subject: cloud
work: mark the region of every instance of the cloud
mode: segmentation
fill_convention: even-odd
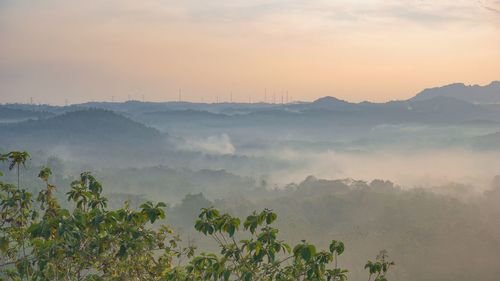
[[[258,0],[231,0],[209,1],[192,0],[178,1],[170,0],[162,1],[156,0],[134,1],[129,0],[85,1],[85,5],[72,1],[50,0],[39,3],[25,0],[13,1],[4,0],[0,2],[4,15],[9,13],[42,12],[46,13],[52,11],[62,17],[65,13],[85,15],[85,20],[92,21],[156,22],[165,22],[178,21],[190,23],[248,23],[257,22],[275,17],[283,19],[299,16],[303,19],[318,20],[318,18],[328,24],[349,21],[357,22],[364,21],[371,21],[375,22],[391,18],[424,23],[433,22],[465,20],[481,20],[479,6],[485,5],[481,2],[462,0],[453,1],[447,0],[432,1],[428,0],[411,1],[405,0],[357,0],[353,1],[341,0],[312,0],[308,1],[288,0],[272,0],[268,1]]]
[[[204,2],[201,4],[197,1],[188,1],[183,2],[184,7],[191,20],[203,22],[208,21],[220,21],[224,22],[231,21],[237,22],[248,21],[259,21],[274,17],[278,17],[282,19],[298,17],[304,20],[308,18],[316,21],[320,20],[326,25],[331,25],[336,23],[355,22],[353,23],[367,22],[374,23],[387,21],[387,19],[408,21],[421,24],[466,21],[482,21],[480,4],[473,1],[460,0],[456,1],[443,0],[435,1],[422,0],[418,1],[396,0],[389,1],[373,0],[351,1],[338,0],[334,1],[311,0],[306,2],[289,0],[279,1],[229,1]]]
[[[179,149],[187,150],[192,151],[198,151],[210,154],[219,154],[223,155],[230,154],[234,154],[235,148],[232,143],[230,137],[226,134],[210,136],[204,139],[188,139],[183,143],[179,145]]]
[[[175,99],[177,89],[181,87],[198,102],[202,94],[214,99],[222,91],[233,90],[237,99],[244,100],[264,87],[285,88],[296,93],[296,99],[309,99],[334,92],[346,94],[342,97],[350,100],[369,99],[367,91],[378,100],[395,99],[412,93],[431,84],[442,84],[455,81],[482,83],[498,72],[497,38],[500,30],[492,18],[498,19],[495,14],[474,2],[466,0],[262,0],[220,0],[216,1],[194,0],[99,0],[77,1],[55,0],[36,1],[22,0],[0,0],[0,102],[24,101],[34,95],[42,95],[45,101],[62,104],[67,97],[73,102],[82,102],[89,99],[104,100],[114,96],[123,100],[130,94],[141,92],[157,100]],[[496,10],[493,2],[484,2]]]
[[[486,9],[492,12],[498,14],[496,15],[500,15],[500,10],[496,9],[491,7],[485,6]]]

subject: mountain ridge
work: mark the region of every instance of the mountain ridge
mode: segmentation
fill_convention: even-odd
[[[438,96],[445,97],[452,97],[472,103],[481,104],[500,104],[500,81],[495,80],[484,86],[476,85],[466,85],[463,83],[454,83],[443,86],[424,89],[409,100],[423,100]]]
[[[15,143],[22,146],[22,140],[35,140],[42,145],[56,144],[73,145],[85,145],[89,144],[112,145],[132,145],[146,140],[155,141],[159,140],[162,136],[160,132],[143,124],[130,119],[112,111],[97,109],[88,109],[84,110],[71,111],[49,118],[34,120],[30,120],[17,123],[8,124],[0,126],[0,136],[3,144]]]

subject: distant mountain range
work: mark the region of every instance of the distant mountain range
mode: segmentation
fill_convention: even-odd
[[[132,101],[121,103],[95,102],[63,107],[19,104],[9,105],[0,105],[0,123],[13,123],[0,126],[0,144],[15,143],[28,139],[33,142],[57,144],[61,142],[73,144],[89,142],[123,144],[144,144],[152,140],[158,141],[164,137],[157,129],[165,133],[205,134],[210,135],[223,133],[229,130],[243,134],[267,130],[268,135],[290,133],[306,136],[312,134],[322,135],[326,139],[352,133],[358,135],[375,126],[386,124],[437,124],[498,126],[500,119],[500,82],[495,81],[486,86],[466,86],[462,84],[454,84],[438,88],[426,89],[409,100],[374,103],[369,102],[353,103],[331,97],[324,97],[311,102],[279,104],[256,103],[252,104],[236,103],[219,103],[215,104],[180,102],[171,102],[159,103]]]
[[[379,103],[364,102],[352,103],[332,97],[324,97],[311,102],[284,104],[276,104],[256,103],[252,104],[232,103],[221,103],[215,104],[180,102],[171,102],[159,103],[132,101],[122,103],[94,102],[64,107],[28,105],[0,105],[0,119],[8,117],[11,124],[12,120],[23,121],[30,119],[39,121],[30,121],[4,127],[0,135],[6,139],[9,132],[18,135],[25,135],[51,131],[53,135],[46,135],[39,139],[58,143],[62,138],[68,140],[68,135],[57,135],[61,132],[70,132],[75,139],[70,141],[76,142],[107,133],[115,137],[112,141],[116,143],[135,140],[139,134],[148,140],[160,133],[146,126],[150,126],[167,133],[173,132],[204,131],[208,134],[217,134],[223,128],[250,130],[254,128],[268,129],[270,133],[280,134],[288,130],[301,134],[321,132],[335,132],[342,135],[353,130],[364,130],[382,124],[484,124],[497,126],[500,121],[500,106],[492,105],[496,97],[500,97],[500,82],[493,82],[486,86],[466,86],[462,84],[456,84],[425,90],[408,100]],[[96,126],[89,129],[88,123]]]
[[[10,122],[30,119],[37,118],[45,118],[54,116],[55,114],[51,112],[43,111],[35,111],[31,109],[24,109],[0,105],[0,123],[6,123]]]
[[[466,85],[462,83],[458,83],[452,84],[446,86],[426,89],[419,93],[414,97],[410,100],[424,100],[433,98],[438,97],[450,97],[477,104],[500,104],[500,81],[493,81],[488,85],[484,86],[474,85]]]
[[[489,105],[494,104],[500,105],[500,81],[494,81],[485,86],[473,85],[466,85],[462,83],[457,83],[439,87],[425,89],[413,97],[407,100],[391,101],[383,103],[375,103],[369,102],[353,103],[330,96],[323,97],[311,102],[301,102],[285,104],[261,103],[203,103],[181,102],[142,102],[138,101],[116,102],[91,102],[66,106],[35,105],[25,104],[14,104],[0,105],[0,122],[4,119],[10,119],[43,118],[66,112],[92,108],[110,110],[131,116],[147,113],[159,114],[160,112],[171,111],[204,111],[214,113],[221,113],[230,115],[237,114],[244,114],[258,111],[281,110],[294,110],[298,111],[313,110],[323,110],[343,112],[369,110],[383,108],[393,109],[399,107],[408,108],[418,104],[417,102],[438,98],[440,104],[447,102],[458,104],[457,102],[452,102],[451,99],[455,99],[473,104]]]

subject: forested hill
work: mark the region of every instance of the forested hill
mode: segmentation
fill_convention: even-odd
[[[0,123],[11,122],[24,121],[22,120],[32,119],[45,118],[54,116],[54,113],[49,112],[45,111],[36,111],[28,109],[29,110],[19,108],[11,107],[3,105],[0,105]]]
[[[12,124],[2,125],[0,130],[1,146],[13,145],[25,147],[42,147],[58,145],[79,146],[95,147],[99,146],[103,148],[106,147],[130,145],[149,145],[160,141],[163,137],[161,133],[156,130],[122,116],[110,111],[95,109],[89,109],[87,110],[75,111],[62,114],[52,118],[33,120]]]

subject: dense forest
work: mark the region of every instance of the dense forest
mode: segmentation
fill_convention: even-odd
[[[50,183],[52,172],[48,167],[41,168],[38,177],[45,186],[39,192],[38,197],[21,187],[21,170],[30,156],[27,152],[14,151],[0,156],[0,161],[7,161],[9,170],[16,170],[17,180],[15,184],[0,182],[0,216],[2,220],[0,227],[0,279],[5,280],[247,280],[346,280],[348,271],[339,266],[338,260],[345,250],[344,242],[332,240],[326,250],[320,250],[305,240],[293,247],[278,237],[279,230],[272,225],[278,215],[268,208],[260,212],[252,212],[244,221],[211,207],[202,208],[194,224],[195,230],[215,240],[220,252],[196,254],[194,245],[183,246],[182,241],[167,224],[154,223],[165,219],[165,204],[148,201],[141,204],[138,210],[131,209],[127,201],[121,209],[107,209],[107,198],[102,196],[103,187],[90,172],[81,173],[79,179],[72,182],[70,189],[66,194],[71,206],[67,209],[62,208],[55,194],[56,186]],[[381,251],[374,261],[368,261],[364,268],[368,270],[369,280],[386,281],[386,275],[394,262],[389,261],[386,251]]]
[[[2,204],[4,223],[2,230],[3,237],[11,237],[3,244],[4,275],[20,265],[22,245],[19,235],[23,235],[28,243],[34,243],[38,234],[32,232],[35,226],[47,221],[48,204],[43,194],[48,193],[64,217],[53,220],[72,219],[79,206],[87,212],[85,221],[89,222],[100,213],[127,211],[136,215],[142,214],[141,224],[134,226],[157,234],[164,224],[168,224],[168,231],[161,242],[174,241],[182,253],[192,252],[193,256],[177,257],[171,265],[179,264],[184,271],[194,259],[203,253],[213,253],[220,259],[224,248],[215,238],[207,238],[200,227],[200,212],[212,210],[227,219],[241,220],[241,225],[235,226],[234,232],[239,242],[258,236],[245,227],[244,218],[250,218],[255,210],[263,210],[279,216],[271,225],[279,230],[279,236],[290,244],[313,243],[317,249],[328,249],[333,240],[342,241],[346,249],[336,265],[349,269],[348,277],[352,280],[364,280],[366,273],[363,267],[367,259],[382,250],[391,254],[389,262],[396,261],[398,266],[392,267],[387,277],[393,280],[452,280],[463,279],[496,280],[498,269],[495,261],[500,258],[500,232],[498,217],[500,213],[497,202],[500,198],[500,179],[496,178],[483,194],[470,194],[468,186],[458,184],[438,186],[432,189],[416,188],[406,190],[389,181],[323,180],[311,176],[299,183],[278,187],[268,187],[265,178],[257,182],[225,172],[180,170],[161,168],[138,170],[101,171],[97,174],[73,172],[62,160],[52,159],[38,166],[35,159],[22,158],[23,154],[5,154],[3,167]],[[26,215],[15,227],[13,216],[19,208],[21,198],[25,198]],[[118,243],[117,224],[101,225],[102,220],[97,224]],[[146,202],[159,198],[168,198],[167,194],[177,194],[166,205]],[[158,259],[163,252],[150,245],[144,248],[154,249],[150,258]],[[83,270],[87,279],[94,270],[94,263]],[[82,235],[82,229],[92,225],[80,225],[71,235]],[[64,254],[60,252],[53,258],[65,258],[76,253],[70,251]],[[17,278],[15,274],[25,274],[18,267],[16,272],[4,277]],[[108,257],[117,253],[110,249],[103,249]],[[54,234],[59,225],[46,226]],[[96,230],[87,229],[87,235],[96,235]],[[65,236],[56,239],[69,239],[74,243],[75,237]],[[109,243],[111,237],[102,237],[102,243]],[[17,182],[17,166],[20,170],[19,189]],[[189,187],[185,196],[180,196],[184,187]],[[100,272],[102,278],[108,278],[110,273]],[[284,257],[285,252],[277,252],[275,257]],[[20,224],[26,233],[18,233]],[[256,228],[257,232],[266,227],[262,225]],[[210,185],[219,187],[210,192]],[[471,264],[470,259],[483,261]],[[31,245],[27,249],[34,251],[35,245]],[[30,268],[32,274],[40,269]],[[54,172],[46,168],[52,164]],[[158,217],[150,221],[154,212]],[[97,208],[100,212],[94,211],[89,205]],[[103,184],[96,180],[102,176]],[[139,187],[143,189],[142,193],[136,192]],[[121,247],[113,245],[116,252]],[[202,179],[208,179],[201,186]],[[68,225],[68,231],[75,226]],[[171,189],[161,189],[162,185]],[[130,180],[129,187],[124,184]],[[222,182],[231,183],[224,186]]]
[[[302,278],[334,280],[346,277],[350,280],[367,280],[371,267],[364,268],[370,258],[374,264],[390,266],[388,273],[381,272],[379,277],[397,281],[415,281],[498,280],[500,255],[500,193],[499,150],[500,114],[499,107],[451,96],[446,89],[459,89],[480,95],[496,89],[498,82],[484,87],[463,87],[459,85],[426,90],[410,100],[381,103],[352,103],[327,96],[312,102],[282,104],[256,103],[219,103],[213,104],[178,102],[157,103],[130,101],[122,103],[98,102],[64,106],[17,104],[0,105],[0,143],[2,180],[2,279],[33,280],[102,279],[109,280],[203,278],[267,280],[294,280]],[[271,245],[258,240],[262,233],[277,235],[273,242],[286,244],[270,253]],[[371,281],[377,278],[376,265],[372,270]],[[257,218],[258,226],[251,228],[251,221]]]

